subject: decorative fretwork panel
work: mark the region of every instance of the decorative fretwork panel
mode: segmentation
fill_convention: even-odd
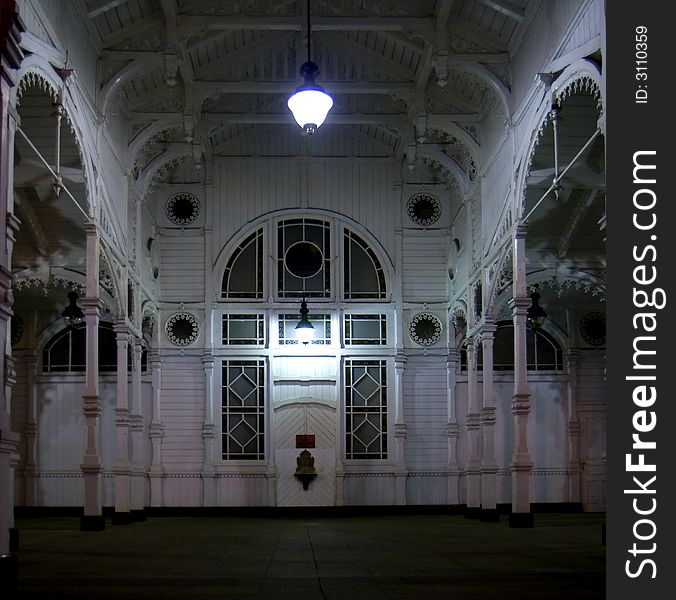
[[[346,459],[387,459],[387,369],[385,360],[358,360],[348,359],[345,363],[345,413]]]
[[[344,327],[345,345],[383,345],[387,344],[387,319],[385,314],[345,314]]]
[[[229,360],[222,363],[222,460],[263,460],[265,456],[264,442],[265,422],[265,364],[263,360]]]

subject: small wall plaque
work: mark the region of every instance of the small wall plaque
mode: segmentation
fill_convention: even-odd
[[[315,448],[315,434],[302,434],[300,435],[296,435],[296,448]]]

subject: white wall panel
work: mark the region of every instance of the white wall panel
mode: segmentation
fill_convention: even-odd
[[[395,476],[386,474],[364,474],[362,475],[349,475],[344,477],[343,482],[343,500],[344,504],[357,505],[391,505],[395,503]]]
[[[204,236],[202,230],[189,230],[181,231],[171,230],[163,234],[160,247],[161,255],[161,273],[160,278],[162,301],[175,302],[203,301],[204,297],[205,272],[204,267]]]
[[[265,506],[269,505],[268,494],[268,481],[265,475],[229,474],[217,476],[217,496],[219,506]]]
[[[430,233],[426,235],[419,232],[412,232],[404,237],[403,246],[402,291],[404,300],[426,302],[442,302],[446,300],[447,283],[448,279],[447,271],[448,239],[445,235],[434,234]]]
[[[164,436],[162,440],[162,451],[163,461],[168,471],[200,471],[204,458],[202,432],[205,416],[205,376],[199,357],[166,357],[162,370],[162,385],[161,418],[164,429]],[[181,491],[178,497],[185,493],[183,483],[172,482]]]
[[[410,471],[430,471],[447,469],[447,437],[446,433],[447,415],[447,395],[446,366],[445,361],[437,360],[437,364],[432,363],[428,365],[409,363],[404,373],[404,418],[407,426],[406,447],[406,462]]]

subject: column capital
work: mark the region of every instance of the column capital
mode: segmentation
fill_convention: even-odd
[[[87,237],[88,236],[97,236],[98,238],[98,233],[99,233],[97,224],[92,220],[89,221],[87,221],[84,225],[84,229]]]
[[[482,322],[479,329],[479,333],[482,338],[486,334],[490,334],[492,338],[497,329],[497,325],[493,316],[484,315]]]
[[[528,227],[522,220],[516,226],[514,232],[514,239],[524,239],[527,237]]]
[[[530,308],[531,300],[528,296],[519,296],[511,298],[508,302],[508,305],[512,310],[514,314],[517,311],[521,311],[526,312],[529,306]]]
[[[460,433],[460,428],[458,424],[459,423],[452,422],[448,422],[446,426],[446,432],[448,437],[456,438],[459,437]]]
[[[480,413],[469,413],[466,417],[466,426],[468,430],[478,430],[480,425],[481,417]]]
[[[481,424],[485,426],[494,426],[496,422],[496,406],[486,406],[482,408],[480,418]]]
[[[528,415],[530,410],[530,394],[516,394],[513,396],[512,407],[512,415]]]

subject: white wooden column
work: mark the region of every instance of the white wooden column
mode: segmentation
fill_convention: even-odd
[[[143,438],[144,428],[142,401],[142,367],[141,363],[143,348],[140,340],[134,339],[132,351],[132,379],[130,401],[130,432],[131,436],[130,451],[131,492],[130,507],[131,516],[134,521],[144,521],[146,517],[144,509],[145,504],[144,483],[145,479]]]
[[[214,451],[215,435],[213,403],[214,395],[214,356],[210,353],[203,356],[202,361],[205,377],[205,421],[203,427],[204,456],[202,473],[203,483],[203,506],[217,506],[215,479],[214,458]]]
[[[11,593],[16,589],[18,565],[16,554],[11,554],[10,530],[13,526],[13,511],[14,505],[12,464],[17,450],[19,435],[11,430],[10,405],[5,389],[7,379],[6,364],[8,353],[7,341],[10,329],[12,294],[11,290],[12,272],[11,256],[15,229],[18,222],[13,215],[14,123],[9,117],[9,99],[11,88],[16,84],[16,72],[23,58],[19,43],[23,25],[19,18],[16,3],[12,0],[4,0],[0,5],[0,230],[6,238],[0,246],[0,340],[3,350],[0,362],[0,418],[0,579],[3,591]]]
[[[22,359],[25,363],[28,374],[27,405],[27,416],[24,434],[26,442],[26,461],[24,469],[25,489],[26,506],[37,506],[37,472],[38,468],[37,459],[38,440],[37,409],[37,357],[34,349],[22,354]]]
[[[530,473],[533,466],[528,446],[528,422],[530,411],[530,397],[527,373],[527,340],[526,336],[527,310],[531,302],[527,294],[525,246],[527,230],[525,225],[519,224],[515,231],[513,245],[513,299],[509,302],[513,312],[514,334],[514,392],[512,406],[512,412],[514,420],[514,451],[512,457],[512,509],[509,520],[510,527],[533,527],[533,518],[530,505]]]
[[[571,350],[568,355],[568,377],[567,396],[568,422],[567,426],[568,442],[568,501],[572,503],[581,503],[581,475],[580,452],[580,424],[577,409],[577,374],[578,356],[577,351]]]
[[[484,316],[484,323],[481,328],[482,354],[482,401],[481,420],[482,434],[481,489],[481,509],[480,520],[485,521],[497,521],[499,518],[496,501],[497,495],[497,464],[495,456],[495,437],[496,409],[494,397],[494,375],[493,346],[496,327],[491,318]]]
[[[85,227],[86,237],[86,296],[83,300],[86,328],[86,358],[84,402],[83,407],[86,429],[86,447],[81,466],[84,482],[84,511],[81,520],[81,531],[96,531],[105,529],[105,521],[102,515],[101,469],[99,453],[99,419],[101,412],[99,392],[98,333],[100,309],[99,288],[99,235],[95,223],[87,223]]]
[[[396,469],[395,480],[395,504],[404,506],[407,502],[406,486],[407,478],[407,473],[404,455],[404,449],[407,432],[404,416],[404,389],[403,378],[407,360],[403,353],[397,353],[395,360],[395,421],[394,430],[395,452]]]
[[[478,518],[480,513],[481,495],[481,464],[480,399],[478,393],[477,379],[476,340],[471,337],[466,341],[467,355],[467,391],[468,407],[467,418],[468,448],[469,452],[467,470],[467,495],[465,517],[470,518]]]
[[[130,472],[129,449],[128,362],[128,353],[129,331],[126,319],[122,318],[115,325],[117,348],[117,365],[115,422],[117,446],[116,462],[113,469],[115,493],[115,504],[113,518],[113,524],[128,524],[132,522],[130,511]]]
[[[158,354],[153,350],[150,359],[151,372],[152,378],[151,423],[149,433],[152,450],[151,463],[149,471],[150,491],[150,506],[155,507],[163,506],[163,473],[161,447],[162,449],[163,427],[161,421],[161,393],[162,387],[161,368],[161,360]]]
[[[456,401],[456,374],[458,362],[458,351],[454,348],[449,349],[447,360],[447,449],[448,454],[447,467],[447,504],[452,505],[460,504],[459,481],[461,471],[459,466],[457,452],[457,447],[460,430],[457,420]]]

